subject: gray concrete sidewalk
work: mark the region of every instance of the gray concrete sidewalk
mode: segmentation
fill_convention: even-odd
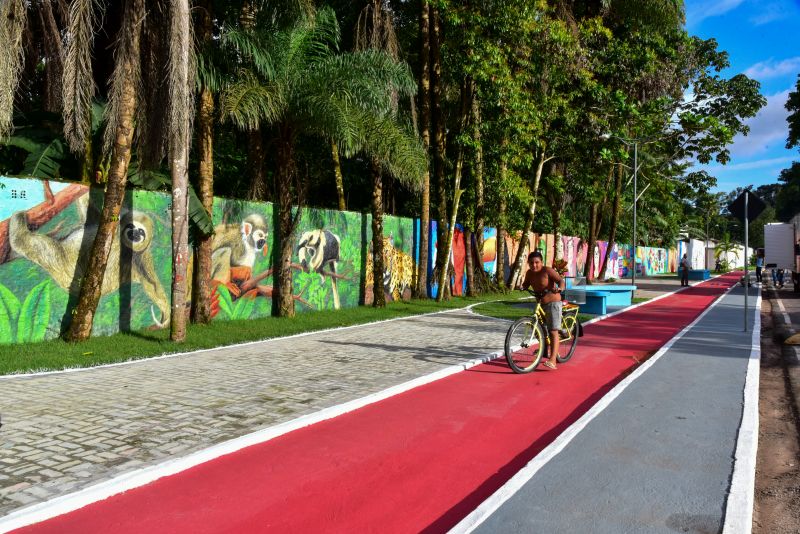
[[[132,470],[182,456],[203,448],[328,407],[345,402],[501,349],[507,324],[458,311],[415,317],[292,338],[274,340],[156,360],[144,360],[127,365],[34,377],[0,377],[0,410],[3,426],[0,430],[0,517],[18,508],[74,491]]]
[[[478,528],[478,532],[627,533],[721,532],[733,470],[733,459],[742,417],[743,393],[756,310],[750,307],[750,331],[742,332],[743,288],[736,288],[724,298],[649,369],[634,381],[559,453]]]

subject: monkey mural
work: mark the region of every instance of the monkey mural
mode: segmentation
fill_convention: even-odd
[[[212,297],[212,315],[216,315],[218,311],[217,285],[225,285],[234,299],[245,297],[255,298],[258,294],[271,295],[271,288],[259,286],[243,292],[243,285],[251,279],[256,257],[259,252],[266,255],[267,251],[267,227],[264,218],[257,214],[249,214],[240,224],[230,223],[216,226],[212,243],[212,260],[211,279],[215,286],[214,293]]]
[[[339,237],[327,230],[318,229],[303,233],[298,244],[297,253],[304,271],[318,273],[323,284],[330,274],[336,275],[337,262],[340,261],[340,242]],[[340,309],[340,302],[337,285],[336,276],[330,276],[332,293],[335,309]],[[324,271],[327,266],[329,272]]]
[[[100,295],[112,294],[122,286],[138,282],[153,303],[150,309],[154,323],[163,328],[169,321],[170,305],[162,285],[156,273],[150,248],[154,232],[153,219],[142,211],[122,211],[116,233],[113,238]],[[73,295],[78,295],[81,282],[88,264],[88,248],[81,249],[83,244],[92,242],[97,232],[97,224],[86,225],[89,197],[87,193],[76,200],[80,220],[76,228],[62,239],[55,239],[47,235],[35,233],[28,228],[25,212],[18,212],[11,217],[9,223],[9,244],[15,252],[43,268],[58,285]],[[153,305],[161,312],[161,319],[157,318]],[[131,267],[120,269],[121,260]]]

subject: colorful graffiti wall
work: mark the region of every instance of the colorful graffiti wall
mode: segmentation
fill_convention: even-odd
[[[68,326],[99,219],[103,191],[78,184],[0,177],[0,343],[34,342],[59,336]],[[137,191],[126,194],[94,322],[94,334],[163,328],[169,322],[171,267],[170,197],[163,193]],[[303,208],[293,248],[292,264],[295,307],[298,312],[349,307],[373,302],[371,218],[368,214]],[[217,198],[212,215],[215,231],[212,241],[212,313],[215,320],[234,320],[270,316],[272,305],[275,215],[271,204]],[[384,221],[384,273],[381,286],[388,301],[411,298],[419,249],[419,220],[387,216]],[[453,271],[449,281],[454,296],[466,293],[466,245],[463,227],[456,225],[450,263]],[[637,252],[640,273],[653,274],[673,270],[677,251],[642,247]],[[582,274],[588,253],[586,243],[576,237],[562,236],[560,240],[570,275]],[[607,276],[618,278],[630,276],[633,261],[630,246],[615,244],[609,254]],[[495,274],[497,263],[497,229],[485,227],[479,259],[487,273]],[[549,266],[555,257],[556,245],[553,235],[535,234],[525,245],[525,250],[539,249]],[[519,237],[506,237],[506,276],[520,246]],[[437,223],[432,220],[428,270],[431,277],[436,260]],[[607,242],[599,242],[592,252],[594,275],[598,277]],[[439,290],[433,283],[432,296]]]

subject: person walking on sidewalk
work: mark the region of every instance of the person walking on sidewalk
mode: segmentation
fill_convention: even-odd
[[[756,282],[763,282],[762,276],[762,272],[764,265],[764,257],[759,254],[756,258]]]
[[[546,326],[550,336],[549,350],[550,349],[549,359],[544,362],[545,366],[551,369],[557,369],[556,365],[560,341],[559,332],[562,320],[562,303],[561,293],[565,288],[565,280],[554,269],[544,266],[542,253],[537,250],[529,254],[528,259],[529,268],[522,283],[522,289],[532,288],[546,315]]]
[[[680,265],[681,273],[680,271],[681,279],[681,287],[689,286],[688,278],[689,276],[689,271],[690,263],[688,259],[687,254],[684,254],[681,260]]]

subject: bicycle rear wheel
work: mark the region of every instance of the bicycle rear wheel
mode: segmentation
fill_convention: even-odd
[[[515,373],[527,373],[533,371],[539,363],[544,353],[545,343],[545,336],[544,331],[536,319],[532,317],[522,317],[513,323],[507,333],[505,340],[505,355],[509,365]]]
[[[560,338],[559,349],[556,362],[561,363],[567,362],[573,355],[576,349],[578,343],[579,325],[579,321],[577,317],[577,312],[565,314],[562,319],[562,328],[559,334]]]

